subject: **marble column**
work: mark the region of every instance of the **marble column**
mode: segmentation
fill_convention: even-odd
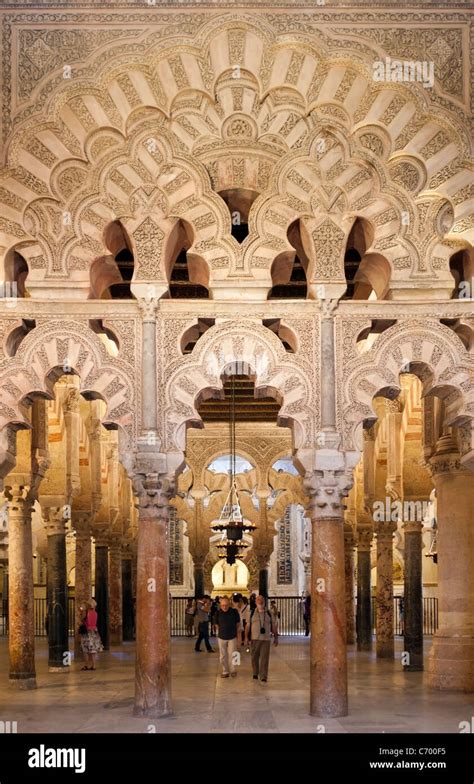
[[[29,501],[24,488],[19,486],[6,487],[6,492],[9,503],[8,515],[9,537],[9,589],[9,636],[8,641],[10,666],[9,679],[11,684],[21,689],[36,689],[34,621],[34,597],[32,537],[31,518],[34,505]]]
[[[132,581],[132,557],[125,555],[122,559],[122,607],[123,629],[123,641],[132,641],[134,638],[134,615],[133,604]]]
[[[370,555],[372,535],[372,530],[366,531],[358,531],[357,554],[357,619],[356,623],[357,631],[357,650],[362,651],[367,651],[372,649],[372,626],[371,603],[371,560]]]
[[[95,554],[95,601],[97,602],[98,622],[98,631],[105,650],[108,650],[110,641],[109,632],[109,576],[108,553],[108,541],[101,537],[96,539]]]
[[[76,632],[75,639],[75,658],[79,657],[82,653],[80,642],[80,636],[77,632],[82,620],[84,603],[92,597],[92,586],[91,563],[92,552],[91,549],[91,536],[90,525],[91,515],[87,513],[83,514],[73,514],[73,525],[75,529],[75,628]]]
[[[268,586],[269,580],[268,567],[259,570],[259,594],[264,597],[268,599]]]
[[[394,620],[393,597],[393,535],[397,525],[389,521],[387,522],[380,522],[376,524],[377,581],[376,590],[376,654],[378,658],[394,659]]]
[[[311,609],[310,674],[310,715],[322,717],[335,717],[348,715],[347,687],[346,612],[346,599],[344,557],[344,508],[340,500],[348,491],[352,482],[351,472],[316,471],[305,478],[305,488],[310,498],[308,513],[312,521]]]
[[[351,531],[344,534],[344,559],[346,610],[346,640],[347,644],[354,644],[356,639],[355,630],[355,608],[354,585],[354,554],[355,540]]]
[[[194,593],[196,597],[201,597],[205,594],[204,585],[204,569],[203,562],[198,561],[194,561]]]
[[[122,642],[123,626],[122,617],[122,553],[120,537],[112,537],[110,544],[109,599],[109,617],[110,645],[120,645]]]
[[[411,521],[403,523],[405,560],[404,577],[404,652],[409,657],[404,666],[405,671],[423,671],[423,606],[422,583],[422,522]]]
[[[134,715],[160,718],[171,714],[171,676],[168,575],[169,562],[166,530],[169,516],[169,499],[172,495],[171,484],[165,479],[158,479],[155,473],[138,494],[139,504],[137,577],[136,650],[136,678]]]
[[[438,566],[439,627],[434,636],[427,664],[429,686],[439,689],[449,689],[465,692],[474,692],[474,527],[473,520],[474,498],[474,475],[463,467],[455,445],[449,436],[443,436],[438,443],[436,454],[431,460],[431,469],[436,490],[438,534],[437,538]]]
[[[47,573],[48,619],[48,645],[49,649],[48,664],[49,672],[70,672],[68,628],[68,597],[66,563],[66,522],[69,518],[65,516],[65,506],[61,507],[50,507],[45,510],[45,527],[47,535],[47,558],[48,562]]]
[[[8,619],[9,613],[8,608],[9,586],[9,578],[8,565],[5,565],[3,570],[2,583],[2,608],[5,630],[8,630]]]

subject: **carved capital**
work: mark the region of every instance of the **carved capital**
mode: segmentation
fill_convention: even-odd
[[[373,535],[372,529],[359,529],[357,532],[357,548],[359,552],[370,551]]]
[[[415,521],[407,521],[402,523],[402,528],[405,533],[421,533],[423,528],[423,522]]]
[[[63,409],[64,413],[79,413],[80,402],[81,396],[79,390],[75,388],[69,388],[64,398],[63,403]]]
[[[391,520],[375,521],[374,524],[374,532],[377,536],[377,541],[381,541],[383,539],[392,540],[394,532],[397,530],[397,523]]]
[[[142,317],[143,323],[155,323],[159,304],[159,299],[151,297],[149,298],[142,298],[138,299],[138,304]]]
[[[353,475],[351,470],[317,470],[312,472],[307,472],[303,482],[306,493],[309,497],[308,512],[311,519],[343,518],[345,507],[342,501],[348,494],[353,484]]]
[[[44,523],[47,536],[61,534],[66,534],[66,527],[70,518],[67,511],[69,507],[65,506],[59,506],[55,507],[47,507],[44,511]]]
[[[138,500],[137,507],[140,519],[153,519],[160,522],[167,523],[169,515],[170,500],[175,493],[175,486],[174,477],[167,473],[161,473],[157,471],[151,471],[144,473],[136,474],[132,479],[133,488]],[[146,467],[142,462],[141,467],[143,471]],[[153,465],[149,465],[148,468],[153,468]]]

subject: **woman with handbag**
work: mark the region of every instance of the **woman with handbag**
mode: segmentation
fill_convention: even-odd
[[[85,670],[95,670],[95,655],[104,650],[97,628],[98,615],[96,611],[96,601],[92,599],[85,603],[85,613],[79,628],[79,633],[81,636],[81,648],[85,658],[86,664],[80,669]]]

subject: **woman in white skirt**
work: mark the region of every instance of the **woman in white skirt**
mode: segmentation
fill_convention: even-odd
[[[82,621],[81,628],[81,648],[85,658],[86,663],[81,670],[95,670],[95,655],[104,650],[97,628],[98,615],[96,609],[96,601],[92,599],[85,603],[85,614]]]

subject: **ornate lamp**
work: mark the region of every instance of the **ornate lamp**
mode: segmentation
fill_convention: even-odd
[[[219,519],[211,523],[211,529],[216,532],[223,532],[223,537],[217,546],[220,557],[225,557],[228,564],[235,564],[236,557],[240,556],[248,546],[243,540],[244,531],[252,531],[256,528],[254,524],[243,520],[237,493],[235,478],[236,478],[236,439],[235,426],[236,422],[235,409],[235,378],[232,377],[229,421],[230,425],[230,488]]]

